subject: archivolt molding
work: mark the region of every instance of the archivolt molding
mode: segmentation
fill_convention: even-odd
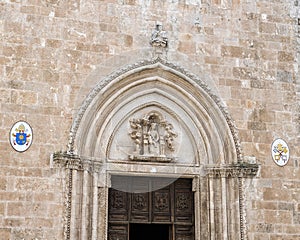
[[[203,117],[203,120],[195,119],[196,125],[210,121],[206,126],[193,126],[192,130],[199,130],[199,142],[203,140],[207,144],[218,145],[206,151],[213,150],[227,159],[222,162],[202,162],[198,165],[188,165],[189,170],[188,174],[198,179],[193,182],[193,190],[200,189],[200,184],[205,189],[198,192],[197,213],[197,222],[203,217],[207,223],[207,228],[203,225],[203,232],[211,234],[212,240],[217,233],[221,231],[225,240],[229,235],[236,239],[245,239],[247,234],[246,229],[245,204],[243,188],[243,180],[256,176],[258,169],[258,165],[243,162],[239,139],[234,123],[227,110],[218,97],[200,78],[181,67],[162,59],[158,58],[154,60],[146,60],[127,66],[104,79],[92,90],[84,102],[75,118],[70,131],[68,147],[67,152],[57,152],[52,155],[52,166],[66,169],[65,226],[64,232],[66,240],[79,238],[86,239],[89,234],[96,240],[98,236],[102,239],[107,239],[105,226],[99,227],[99,221],[107,218],[107,198],[105,204],[99,201],[100,184],[103,171],[104,178],[108,177],[105,159],[97,158],[93,156],[85,157],[77,153],[76,144],[87,146],[95,139],[88,135],[92,132],[84,128],[99,127],[98,133],[105,130],[105,124],[110,115],[111,109],[117,105],[117,110],[121,107],[116,104],[124,103],[122,98],[115,102],[114,97],[125,92],[125,97],[129,96],[127,102],[132,100],[131,96],[122,89],[116,89],[116,95],[102,98],[102,92],[108,88],[110,83],[115,83],[135,73],[140,74],[144,70],[149,70],[157,68],[170,73],[181,79],[169,88],[173,91],[161,93],[165,101],[169,100],[167,94],[187,92],[194,86],[205,96],[199,98],[197,91],[195,99],[191,100],[194,96],[182,94],[187,103],[183,107],[176,110],[200,112],[199,114],[190,114],[186,119]],[[168,123],[172,123],[170,120],[179,118],[176,111],[154,101],[153,97],[146,103],[141,103],[136,107],[129,106],[124,113],[128,116],[116,117],[119,122],[114,123],[117,130],[119,125],[132,121],[133,127],[130,131],[131,136],[135,141],[134,124],[139,123],[130,118],[135,115],[136,119],[149,120],[149,116],[154,116],[154,123],[161,124],[160,129],[165,130]],[[168,171],[163,170],[157,174],[174,174],[169,167],[180,167],[170,161],[157,163],[157,158],[167,154],[163,151],[157,153],[149,149],[150,159],[156,158],[156,164],[146,163],[141,174],[150,174],[150,167],[158,168],[167,166]],[[131,174],[141,171],[137,167],[130,173],[119,162],[107,163],[116,164],[120,174]],[[135,155],[133,151],[132,159],[136,158],[138,162],[135,166],[143,165],[140,159],[144,151],[140,151],[143,146],[137,145]],[[162,85],[171,79],[158,79],[162,76],[155,76],[157,82]],[[97,103],[108,99],[114,103],[109,102],[104,106],[98,107]],[[236,226],[240,230],[229,233],[228,226]],[[145,118],[141,114],[141,108],[145,111],[151,110]],[[229,200],[237,198],[237,204],[234,208]],[[200,131],[201,127],[210,127],[214,129]],[[203,214],[198,207],[206,204],[207,208],[203,208]],[[149,90],[160,94],[159,89],[154,88]],[[224,152],[226,147],[231,151],[227,156]],[[145,95],[144,85],[139,89]],[[106,192],[109,185],[106,185],[102,193]],[[109,140],[111,132],[104,136]],[[105,109],[106,115],[97,108]],[[86,209],[89,209],[89,214],[83,214]],[[238,190],[227,186],[238,186]],[[199,99],[207,102],[201,105]],[[121,131],[121,134],[128,134],[128,131]],[[96,122],[90,126],[95,116]],[[150,128],[147,122],[145,130]],[[134,161],[124,162],[129,165]],[[154,115],[153,109],[158,110]],[[211,112],[209,107],[215,108]],[[107,91],[106,96],[112,92]],[[227,215],[234,216],[229,219]],[[222,139],[216,139],[219,135]],[[99,133],[100,139],[103,135]],[[158,115],[162,111],[162,116]],[[101,119],[97,122],[97,117]],[[136,79],[131,80],[135,83]]]
[[[189,79],[200,87],[213,101],[216,104],[223,115],[223,117],[226,121],[232,135],[233,140],[235,145],[235,149],[237,158],[237,162],[242,162],[242,155],[240,142],[236,128],[233,121],[224,105],[222,103],[218,96],[211,90],[207,84],[202,81],[199,77],[185,69],[172,63],[160,58],[152,60],[147,60],[141,61],[131,65],[128,65],[121,69],[113,73],[104,79],[100,81],[97,85],[90,93],[79,110],[73,122],[70,132],[69,136],[69,140],[67,152],[69,154],[75,154],[75,140],[77,136],[79,127],[86,112],[88,108],[92,102],[102,89],[110,83],[115,80],[123,78],[134,72],[148,68],[160,67],[169,71],[184,79]]]

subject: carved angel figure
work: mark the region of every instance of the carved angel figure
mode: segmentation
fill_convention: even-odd
[[[172,151],[174,151],[174,147],[173,142],[175,137],[177,137],[177,134],[174,132],[173,127],[171,124],[167,124],[165,128],[166,132],[165,136],[165,140],[167,144],[167,147]]]
[[[130,125],[132,129],[134,129],[130,134],[131,138],[134,140],[135,144],[135,152],[139,154],[140,153],[140,149],[142,134],[142,127],[140,121],[140,119],[133,119],[131,120],[130,121]]]

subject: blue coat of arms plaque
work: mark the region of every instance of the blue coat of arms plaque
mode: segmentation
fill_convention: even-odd
[[[10,135],[10,141],[11,145],[14,149],[15,150],[19,152],[23,152],[27,150],[30,146],[32,142],[32,134],[33,136],[32,130],[30,126],[27,122],[23,121],[18,121],[18,122],[14,124],[10,131],[9,137]]]

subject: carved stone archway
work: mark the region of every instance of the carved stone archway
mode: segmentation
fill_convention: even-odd
[[[198,77],[181,68],[159,58],[152,61],[144,61],[128,66],[100,81],[89,95],[76,116],[71,129],[68,151],[55,153],[52,158],[55,166],[62,167],[66,172],[66,188],[65,239],[107,239],[107,211],[108,193],[111,175],[154,176],[176,178],[193,178],[195,220],[195,239],[245,239],[246,233],[242,179],[255,176],[258,168],[256,164],[245,163],[241,153],[239,139],[232,120],[219,99]]]

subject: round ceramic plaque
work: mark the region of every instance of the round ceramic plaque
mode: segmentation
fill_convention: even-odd
[[[272,157],[275,163],[280,166],[284,166],[288,163],[289,157],[289,149],[287,143],[282,139],[276,139],[272,144]]]
[[[25,151],[31,146],[32,140],[33,135],[32,130],[30,126],[27,122],[23,121],[17,121],[12,127],[9,134],[10,141],[11,145],[14,149],[15,150],[19,152],[23,152]]]

